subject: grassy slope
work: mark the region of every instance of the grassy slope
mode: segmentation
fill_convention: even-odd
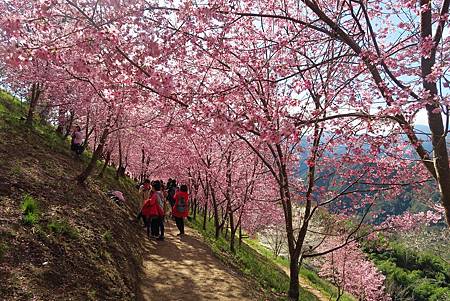
[[[202,228],[202,222],[198,219],[190,221],[189,225],[200,232],[211,247],[214,253],[223,261],[241,271],[241,273],[258,281],[267,293],[266,300],[287,300],[287,293],[289,286],[289,277],[274,263],[263,256],[250,246],[243,244],[241,247],[237,246],[236,254],[232,254],[229,250],[229,243],[225,238],[221,237],[216,241],[214,237],[214,227],[212,222],[208,222],[206,232]],[[315,301],[318,299],[315,296],[306,290],[300,289],[300,300],[305,301]]]
[[[304,267],[302,267],[300,271],[301,277],[308,280],[309,284],[313,287],[322,292],[323,295],[332,300],[336,299],[337,295],[337,288],[332,284],[326,280],[319,277],[315,272]],[[272,252],[262,245],[257,240],[251,239],[245,239],[246,243],[250,246],[256,250],[261,254],[268,260],[277,264],[285,267],[289,267],[289,263],[288,259],[279,256],[275,257]],[[344,294],[340,299],[342,301],[355,301],[355,298],[348,294]]]
[[[38,125],[32,130],[25,128],[21,119],[24,113],[18,102],[0,90],[0,295],[3,300],[134,300],[138,277],[138,270],[141,263],[140,230],[133,218],[137,208],[138,197],[132,183],[129,179],[116,180],[111,169],[107,171],[104,179],[90,179],[85,187],[77,185],[74,178],[88,161],[85,156],[81,161],[73,158],[68,143],[56,135],[53,129]],[[27,196],[38,204],[37,220],[30,224],[24,224],[21,205]],[[122,190],[129,203],[123,207],[118,207],[106,197],[105,192],[112,189]]]

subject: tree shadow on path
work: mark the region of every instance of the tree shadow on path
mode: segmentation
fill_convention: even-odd
[[[181,238],[176,236],[177,230],[170,220],[166,225],[166,241],[157,241],[146,239],[143,266],[138,294],[138,301],[159,300],[163,301],[176,300],[190,301],[205,300],[255,300],[251,292],[252,288],[248,281],[230,269],[217,259],[207,245],[201,241],[200,235],[187,227],[188,234]]]

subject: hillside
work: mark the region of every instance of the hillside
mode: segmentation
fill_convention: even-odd
[[[19,105],[9,96],[2,92],[0,99],[0,291],[3,300],[134,300],[136,296],[139,267],[141,263],[141,229],[134,220],[138,199],[133,182],[128,179],[116,180],[112,169],[107,171],[103,179],[92,178],[85,186],[76,185],[74,178],[82,169],[88,158],[74,159],[70,152],[69,145],[45,126],[38,125],[33,129],[26,129],[21,118],[23,113]],[[120,207],[109,200],[105,193],[110,190],[121,190],[127,199],[126,206]],[[23,207],[24,201],[28,204],[27,209]],[[23,215],[23,211],[28,211],[28,216]]]
[[[147,239],[144,229],[135,219],[140,201],[134,182],[128,178],[116,179],[114,168],[108,167],[103,177],[99,179],[100,163],[85,185],[79,185],[74,179],[88,163],[88,155],[77,158],[71,153],[69,143],[58,136],[52,127],[36,122],[34,128],[26,128],[23,119],[25,108],[7,93],[0,92],[0,300],[181,300],[284,300],[285,294],[281,291],[274,294],[274,286],[283,285],[284,291],[289,280],[285,274],[282,282],[268,285],[253,275],[243,273],[239,263],[221,259],[202,238],[198,232],[192,229],[187,230],[188,235],[181,239],[176,236],[176,227],[170,219],[166,223],[166,240],[161,242]],[[122,190],[127,201],[124,206],[119,206],[109,199],[106,193],[111,190]],[[261,266],[265,264],[265,259],[251,258]],[[265,269],[266,277],[271,278],[272,274]],[[317,300],[310,293],[308,300]]]

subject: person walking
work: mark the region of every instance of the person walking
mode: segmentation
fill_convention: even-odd
[[[184,220],[188,215],[189,211],[188,198],[188,190],[187,185],[181,185],[180,190],[175,193],[174,198],[175,202],[172,208],[172,215],[175,219],[176,225],[180,232],[177,236],[180,236],[185,234],[184,229]]]
[[[81,131],[81,127],[77,125],[74,131],[71,136],[72,138],[71,146],[71,150],[75,152],[78,156],[82,154],[84,150],[84,147],[82,146],[83,140],[83,134]]]
[[[167,184],[167,201],[170,203],[170,207],[173,207],[175,203],[174,196],[176,192],[176,186],[177,188],[176,180],[174,179],[169,179],[168,183]]]
[[[152,221],[154,223],[152,227],[155,227],[155,234],[158,230],[159,234],[158,240],[164,240],[164,221],[165,215],[164,208],[166,207],[165,202],[166,202],[163,194],[161,191],[161,182],[159,181],[154,181],[152,184],[152,189],[154,192],[151,198],[152,202],[156,204],[157,208],[157,214],[158,212],[157,218]]]
[[[150,196],[150,192],[152,188],[151,185],[151,181],[149,179],[145,179],[143,183],[140,187],[140,189],[139,189],[142,194],[142,197],[143,201],[148,200]]]
[[[164,202],[162,195],[160,191],[160,184],[157,180],[152,183],[152,191],[149,199],[145,201],[141,211],[143,216],[144,216],[147,229],[147,233],[148,237],[158,237],[159,241],[164,239],[164,223],[163,225],[164,218],[163,203],[161,206],[161,198]]]
[[[151,197],[152,191],[151,183],[149,179],[145,179],[143,184],[139,186],[139,192],[141,193],[142,197],[142,204],[141,208],[143,208],[144,205],[147,200]],[[142,212],[142,209],[141,209],[138,214],[136,218],[138,221],[142,218],[144,223],[144,227],[148,226],[147,225],[147,222],[150,222],[150,220],[147,221],[145,217]]]

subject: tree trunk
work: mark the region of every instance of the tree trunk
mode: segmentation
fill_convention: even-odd
[[[210,191],[209,185],[208,174],[206,174],[205,181],[203,181],[201,177],[199,180],[205,195],[204,217],[203,224],[203,230],[206,230],[206,226],[208,211],[208,206]]]
[[[424,91],[429,92],[429,98],[424,100],[426,104],[426,108],[428,115],[428,122],[432,136],[434,167],[436,172],[437,180],[440,192],[440,200],[445,210],[445,214],[448,226],[450,223],[450,172],[447,145],[445,138],[446,136],[441,113],[439,100],[435,100],[438,96],[438,91],[436,81],[430,81],[426,78],[433,72],[433,68],[436,62],[436,49],[437,45],[435,45],[429,56],[421,56],[421,67]],[[421,7],[428,8],[421,11],[421,37],[424,38],[432,37],[433,33],[433,28],[431,4],[431,0],[420,0]],[[442,13],[448,12],[448,6],[446,6]]]
[[[242,228],[240,223],[239,225],[239,246],[243,245],[242,244]]]
[[[222,232],[223,234],[223,229],[225,229],[225,233],[224,236],[226,240],[228,238],[229,226],[229,222],[227,218],[227,220],[224,227],[222,228]]]
[[[64,132],[66,119],[65,114],[67,112],[60,107],[58,109],[58,123],[56,131],[58,135],[59,135],[62,137],[64,136]]]
[[[215,191],[213,187],[211,185],[210,191],[211,189],[211,196],[213,208],[213,214],[215,229],[215,238],[218,239],[220,235],[220,232],[221,228],[219,222],[219,216],[218,207],[216,199]]]
[[[69,121],[66,125],[66,132],[64,136],[64,140],[70,135],[75,115],[74,111],[72,110],[70,110],[69,115],[70,113]]]
[[[78,183],[83,184],[91,173],[95,167],[98,159],[101,155],[103,153],[103,149],[107,138],[109,133],[109,129],[105,128],[100,138],[99,144],[95,150],[89,163],[85,170],[80,174],[77,178]]]
[[[31,92],[30,103],[25,125],[32,128],[33,122],[33,118],[36,107],[37,106],[39,97],[41,92],[41,88],[39,83],[33,83],[31,90]]]
[[[196,220],[197,210],[197,199],[195,196],[194,201],[194,206],[193,215],[193,219]]]
[[[102,178],[107,167],[110,161],[111,157],[111,151],[108,151],[106,155],[105,161],[101,171],[99,175],[99,178]]]
[[[236,229],[234,223],[234,214],[232,210],[230,210],[229,214],[230,232],[230,251],[234,253],[235,253],[235,239]]]
[[[289,300],[296,301],[300,300],[299,299],[299,267],[298,262],[299,256],[298,253],[295,257],[293,254],[290,260],[290,283],[288,292],[288,296]]]
[[[140,175],[139,177],[140,183],[143,183],[145,178],[144,171],[145,155],[145,151],[144,146],[142,146],[141,151],[142,156],[141,157],[141,162]]]
[[[123,156],[122,145],[120,135],[119,136],[118,143],[119,159],[118,166],[116,172],[116,178],[123,177],[125,176],[125,168],[123,165]]]
[[[86,147],[88,143],[88,141],[90,134],[89,130],[90,120],[90,111],[89,109],[86,122],[85,131],[85,138],[83,144],[84,147]]]
[[[203,226],[203,230],[206,230],[206,225],[208,210],[207,211],[208,207],[208,201],[206,198],[204,209],[204,213]]]

